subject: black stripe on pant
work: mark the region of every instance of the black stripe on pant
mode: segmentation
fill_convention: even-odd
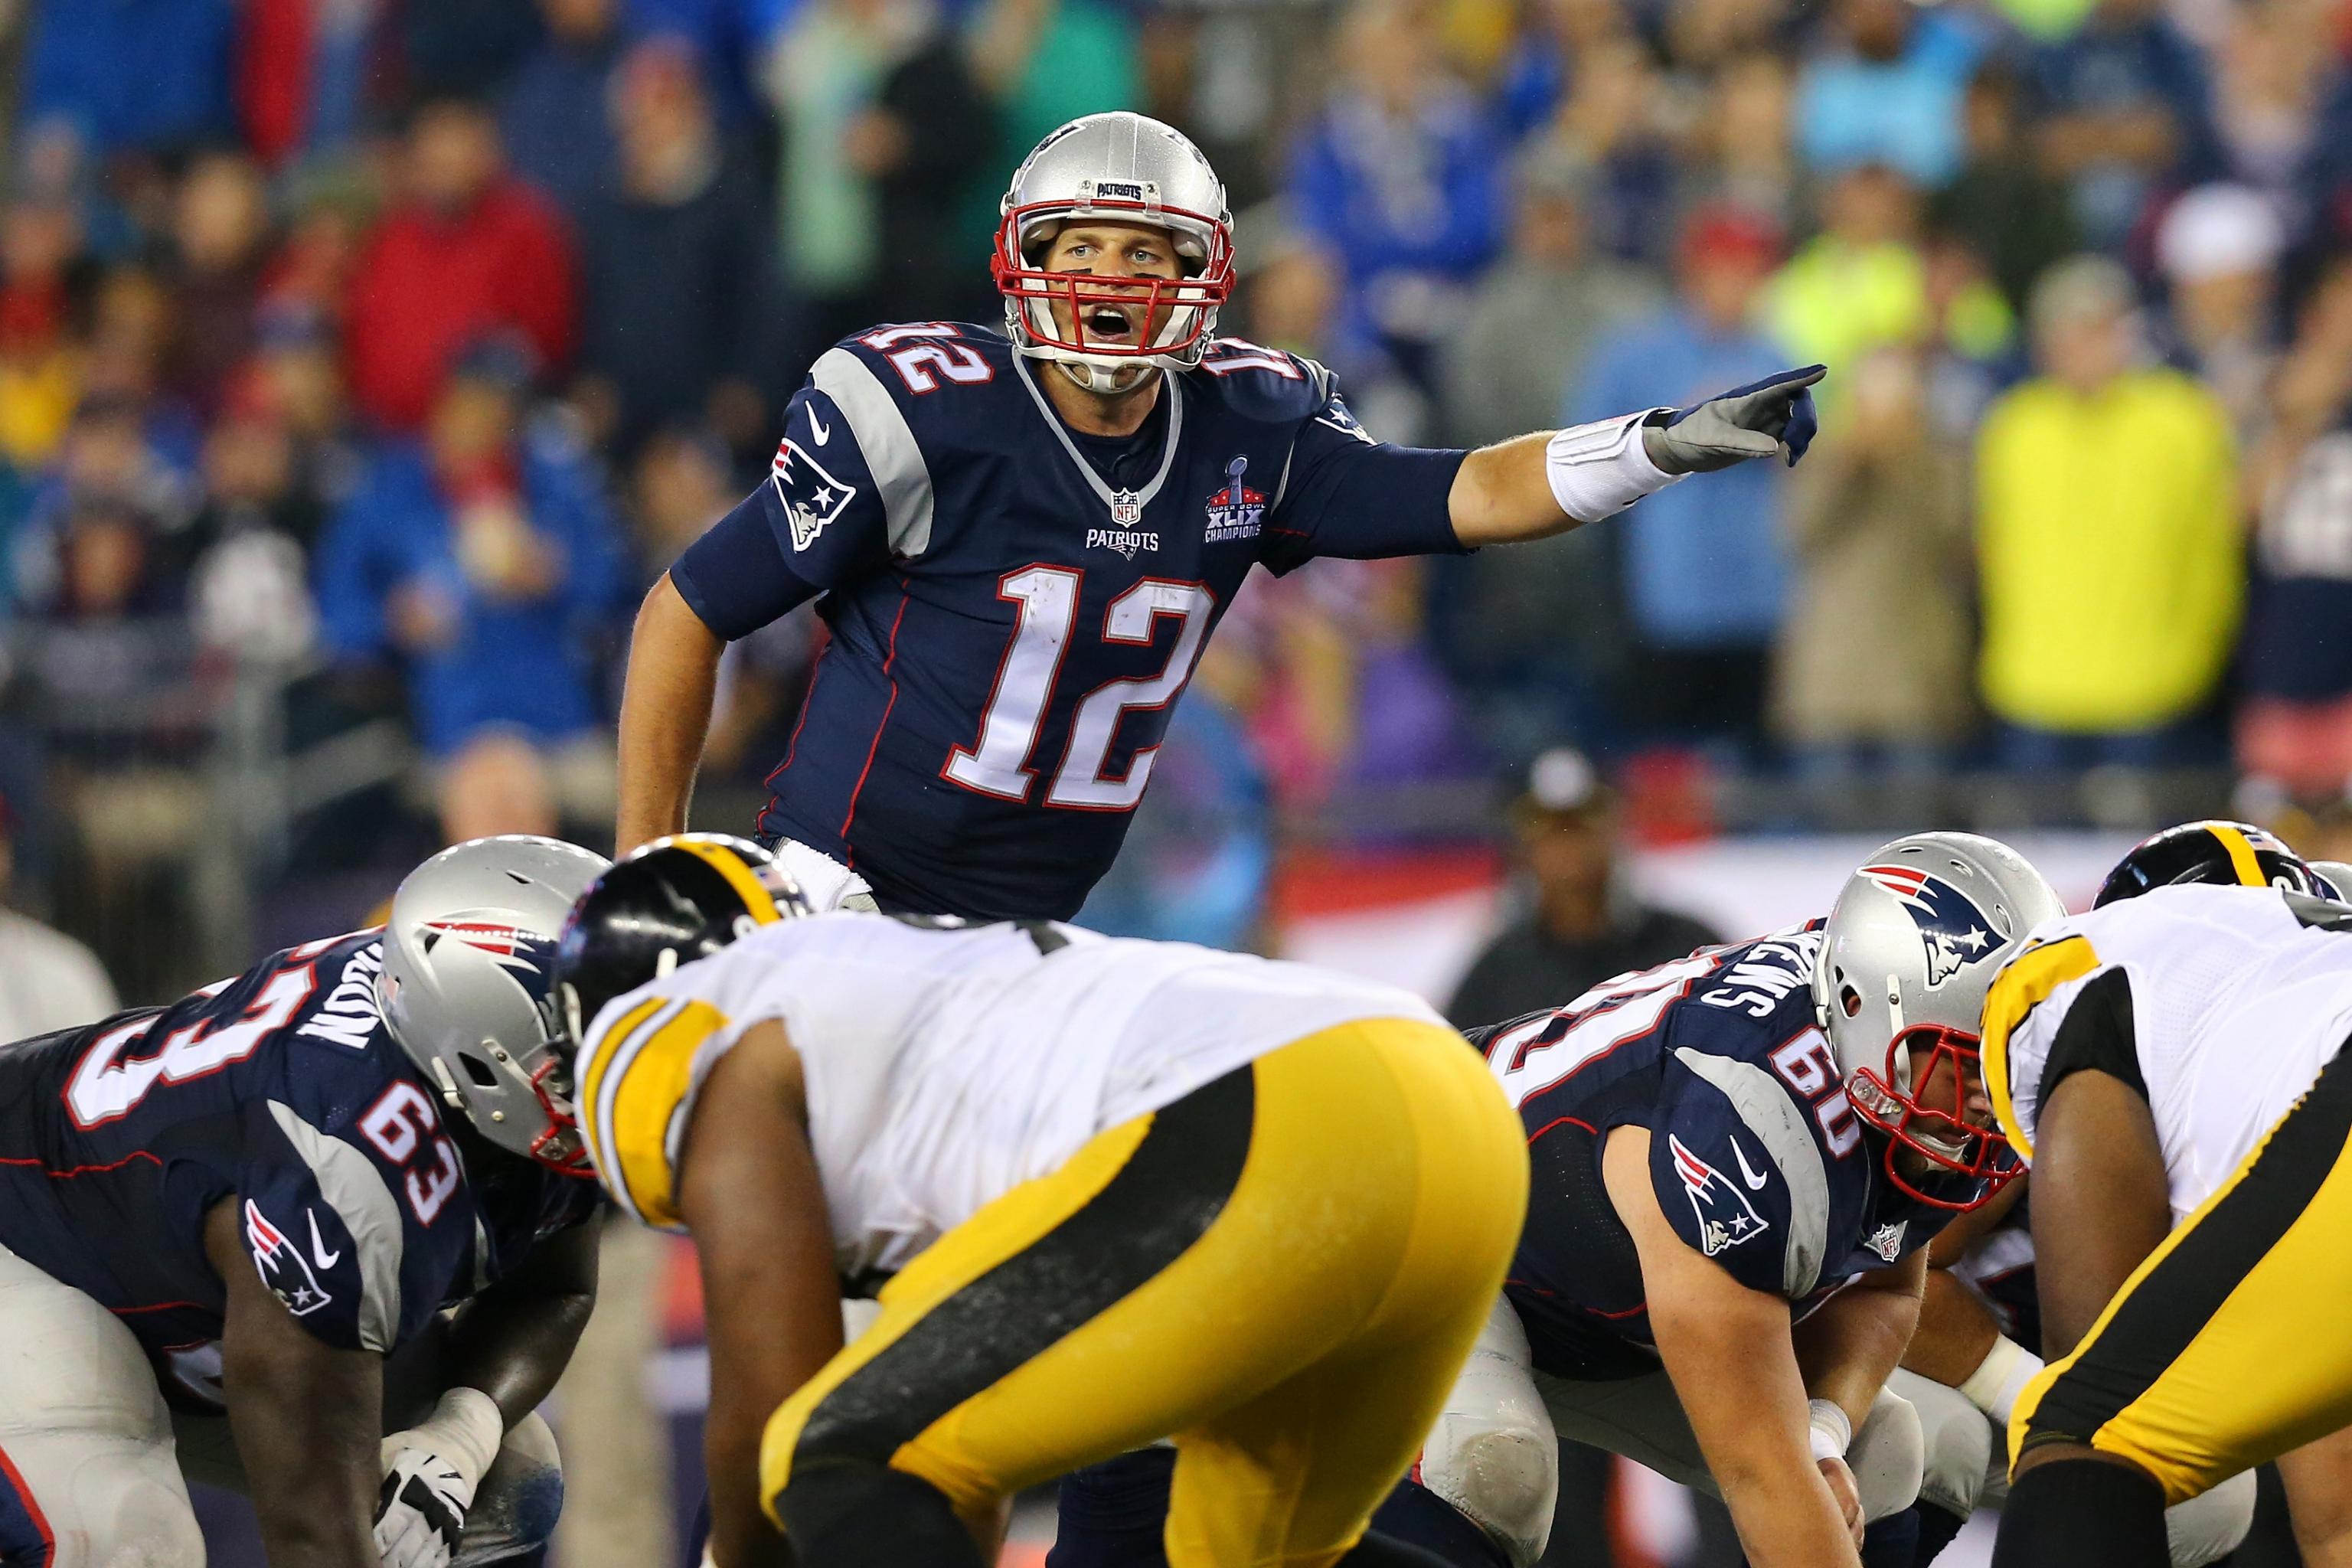
[[[823,1399],[811,1412],[795,1446],[791,1473],[826,1460],[860,1459],[887,1464],[895,1452],[964,1402],[994,1385],[1149,1281],[1195,1243],[1219,1215],[1237,1184],[1249,1151],[1255,1119],[1255,1068],[1244,1066],[1161,1109],[1125,1164],[1096,1195],[1035,1243],[957,1289]]]
[[[2302,1215],[2341,1158],[2352,1135],[2352,1048],[2329,1061],[2306,1094],[2279,1121],[2248,1173],[2215,1204],[2158,1266],[2137,1282],[2080,1356],[2046,1391],[2031,1418],[2022,1447],[2060,1440],[2089,1444],[2098,1430],[2149,1390]]]

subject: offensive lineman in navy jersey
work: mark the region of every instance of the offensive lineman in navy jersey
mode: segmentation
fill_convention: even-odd
[[[548,1032],[541,1008],[556,929],[606,861],[547,838],[480,839],[438,854],[403,881],[387,927],[305,944],[184,999],[0,1048],[0,1563],[10,1568],[197,1568],[205,1553],[183,1477],[247,1490],[272,1563],[335,1568],[420,1568],[500,1561],[544,1543],[562,1500],[562,1475],[547,1427],[532,1413],[563,1367],[593,1301],[597,1191],[575,1136],[554,1134],[536,1078]]]
[[[992,268],[1006,302],[1003,329],[936,321],[882,326],[827,352],[792,403],[771,479],[681,556],[647,597],[635,628],[620,729],[620,847],[683,829],[722,647],[816,595],[832,635],[758,826],[820,909],[869,895],[896,909],[987,918],[1068,918],[1109,865],[1150,778],[1154,750],[1208,636],[1254,565],[1285,573],[1318,555],[1364,558],[1450,552],[1545,535],[1606,516],[1685,475],[1781,453],[1795,462],[1815,428],[1808,389],[1822,367],[1794,371],[1682,411],[1652,409],[1467,453],[1378,444],[1356,423],[1328,371],[1291,354],[1213,334],[1234,271],[1224,190],[1199,150],[1169,126],[1127,112],[1079,119],[1048,136],[1013,177]]]
[[[2036,922],[2064,912],[2040,874],[2006,847],[1970,835],[1927,833],[1887,844],[1849,881],[1826,922],[1723,947],[1604,983],[1560,1009],[1469,1032],[1523,1118],[1533,1168],[1528,1216],[1505,1292],[1414,1471],[1374,1523],[1467,1568],[1525,1568],[1542,1554],[1552,1523],[1558,1437],[1604,1447],[1724,1498],[1756,1568],[1853,1564],[1863,1523],[1901,1514],[1918,1493],[1922,1459],[1917,1416],[1885,1386],[1915,1325],[1928,1242],[1955,1214],[1984,1203],[2013,1170],[1973,1083],[1973,1030],[1984,987]],[[1104,1499],[1166,1461],[1137,1455],[1064,1487],[1064,1531],[1050,1568],[1152,1568],[1147,1539],[1131,1529],[1114,1545]],[[1888,1543],[1908,1568],[1908,1542]]]

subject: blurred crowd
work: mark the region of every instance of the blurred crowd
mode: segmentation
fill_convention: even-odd
[[[5,205],[0,205],[0,595],[10,633],[0,793],[101,867],[206,832],[218,795],[194,782],[226,690],[266,671],[287,746],[389,719],[414,741],[415,764],[389,808],[340,822],[333,853],[391,821],[418,838],[567,826],[593,841],[609,817],[616,661],[643,586],[763,474],[782,405],[825,343],[878,320],[999,318],[984,266],[997,194],[1021,152],[1063,119],[1116,106],[1158,113],[1201,140],[1232,187],[1245,277],[1224,329],[1324,358],[1380,435],[1460,446],[1717,391],[1796,362],[1826,361],[1822,439],[1797,470],[1754,466],[1663,492],[1619,524],[1454,562],[1325,564],[1245,597],[1187,704],[1139,838],[1134,919],[1213,938],[1244,930],[1265,870],[1269,812],[1492,775],[1567,741],[1637,782],[1673,760],[1834,792],[1853,781],[2233,766],[2246,808],[2341,815],[2352,767],[2352,4],[2331,0],[21,0],[6,16]],[[820,629],[801,616],[732,656],[709,771],[750,788],[780,750]]]

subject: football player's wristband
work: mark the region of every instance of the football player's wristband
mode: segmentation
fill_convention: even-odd
[[[2009,1425],[2016,1402],[2032,1378],[2043,1370],[2043,1359],[2005,1336],[1999,1336],[1979,1366],[1957,1390],[2003,1428]]]
[[[1555,431],[1546,447],[1547,477],[1556,501],[1570,519],[1589,522],[1611,516],[1638,500],[1688,476],[1667,475],[1650,459],[1642,438],[1642,425],[1654,410],[1647,410]]]
[[[1816,1461],[1843,1458],[1851,1442],[1852,1429],[1850,1418],[1843,1408],[1833,1401],[1817,1398],[1810,1400],[1810,1440],[1812,1456]]]

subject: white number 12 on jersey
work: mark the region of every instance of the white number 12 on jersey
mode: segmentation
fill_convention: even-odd
[[[1214,596],[1201,584],[1146,578],[1113,600],[1106,610],[1104,641],[1149,646],[1161,616],[1177,616],[1181,624],[1168,658],[1158,675],[1106,681],[1080,700],[1072,720],[1069,739],[1044,804],[1065,808],[1122,811],[1135,807],[1147,784],[1158,747],[1139,749],[1123,778],[1105,776],[1109,752],[1127,710],[1166,710],[1190,678],[1208,630]],[[1075,624],[1083,574],[1076,569],[1034,565],[1002,578],[997,594],[1019,605],[1019,621],[982,718],[976,746],[953,749],[942,771],[948,779],[980,793],[1026,802],[1038,772],[1029,763]]]

